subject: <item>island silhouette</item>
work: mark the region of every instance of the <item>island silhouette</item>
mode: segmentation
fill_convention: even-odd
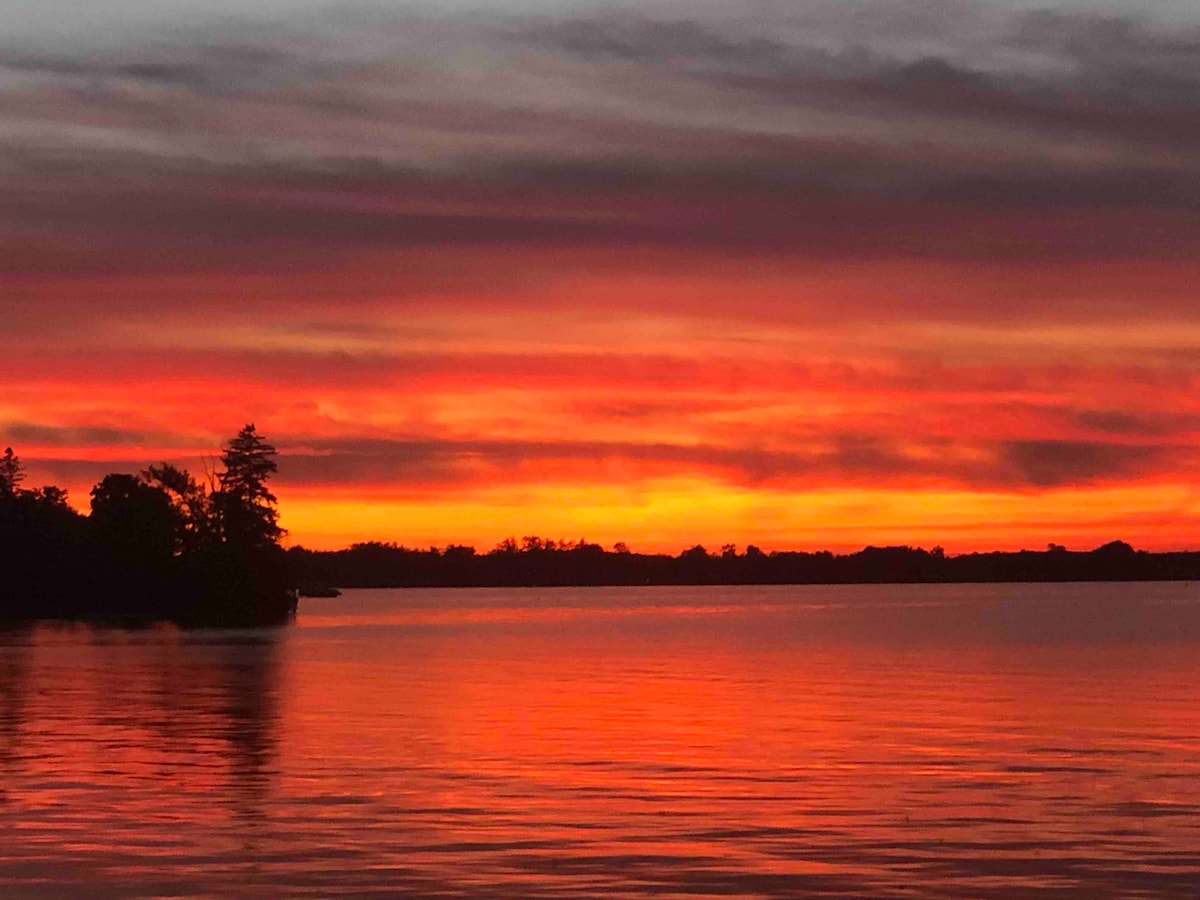
[[[11,620],[54,618],[97,618],[127,620],[172,620],[184,625],[253,626],[284,622],[296,609],[296,594],[282,546],[276,498],[266,482],[277,471],[276,450],[249,423],[223,447],[219,467],[204,484],[167,462],[136,474],[109,474],[91,490],[90,515],[83,516],[68,505],[66,492],[57,486],[24,489],[25,471],[10,447],[0,459],[0,618]]]
[[[585,586],[622,585],[797,584],[1200,580],[1200,552],[1151,553],[1117,540],[1080,553],[1052,543],[1044,551],[978,552],[956,555],[910,546],[868,547],[855,553],[775,551],[725,544],[715,553],[698,544],[676,555],[636,553],[620,542],[610,550],[586,541],[556,541],[534,536],[507,538],[485,553],[463,544],[417,550],[393,543],[364,542],[334,552],[282,547],[277,500],[268,483],[277,470],[277,450],[248,423],[223,448],[217,469],[202,482],[166,461],[136,474],[110,473],[92,489],[89,516],[72,509],[61,487],[24,488],[26,473],[11,447],[0,458],[0,620],[95,619],[130,621],[170,620],[186,626],[252,627],[285,623],[297,610],[298,596],[336,596],[338,588]]]

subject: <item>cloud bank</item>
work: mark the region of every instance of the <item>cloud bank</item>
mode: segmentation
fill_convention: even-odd
[[[688,478],[694,510],[724,490],[800,500],[827,491],[955,492],[983,518],[992,493],[1028,498],[1066,490],[1143,490],[1130,515],[1153,512],[1161,485],[1185,486],[1194,475],[1200,326],[1194,321],[1200,213],[1200,15],[1188,4],[925,2],[492,3],[442,7],[276,1],[236,11],[179,0],[159,9],[99,4],[74,24],[45,7],[0,38],[0,356],[0,440],[18,444],[46,476],[69,478],[78,498],[86,477],[110,463],[194,458],[249,418],[295,451],[282,476],[290,489],[341,501],[368,490],[461,494],[512,481],[561,492],[571,483],[642,488]],[[664,536],[680,518],[655,511]]]

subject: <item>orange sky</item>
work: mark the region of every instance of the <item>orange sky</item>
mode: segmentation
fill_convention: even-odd
[[[249,420],[281,449],[277,494],[292,543],[330,548],[365,539],[488,547],[508,535],[536,534],[673,552],[695,543],[843,549],[883,543],[941,544],[950,552],[1063,543],[1080,550],[1117,538],[1151,549],[1200,547],[1200,321],[1197,317],[1200,63],[1180,21],[1112,21],[1064,8],[1036,35],[1016,4],[947,4],[918,54],[886,20],[848,37],[835,9],[800,33],[698,11],[685,23],[648,13],[644,30],[615,26],[601,7],[556,15],[524,11],[501,27],[481,18],[291,23],[292,31],[132,34],[92,47],[0,52],[0,207],[0,446],[12,444],[36,483],[61,483],[81,509],[99,476],[169,458],[197,471]],[[423,30],[449,52],[431,56],[412,35]]]

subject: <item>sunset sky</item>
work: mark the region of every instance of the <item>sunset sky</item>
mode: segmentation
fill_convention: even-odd
[[[12,444],[36,484],[61,483],[81,510],[100,476],[170,459],[196,472],[247,421],[280,448],[277,494],[290,543],[325,548],[373,538],[418,546],[462,541],[486,549],[510,534],[627,543],[637,551],[754,543],[766,549],[856,549],[866,544],[942,544],[949,552],[1062,543],[1081,550],[1118,538],[1149,549],[1200,549],[1200,3],[1048,0],[768,0],[614,3],[236,0],[0,0],[0,448]]]

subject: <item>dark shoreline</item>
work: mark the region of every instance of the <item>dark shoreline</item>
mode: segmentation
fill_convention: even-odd
[[[547,587],[709,585],[939,584],[1200,581],[1200,552],[1151,553],[1137,550],[1122,542],[1113,542],[1090,551],[1070,551],[1056,547],[1043,551],[988,552],[949,556],[940,552],[908,547],[869,547],[854,554],[787,552],[763,553],[752,548],[711,554],[697,546],[676,556],[610,551],[586,542],[562,547],[531,544],[522,550],[506,545],[481,555],[469,547],[417,550],[389,544],[360,544],[340,551],[312,551],[297,547],[287,551],[289,569],[299,582],[347,588],[474,587]]]
[[[109,558],[98,544],[79,542],[75,568],[41,566],[26,570],[26,578],[0,578],[0,622],[79,622],[135,628],[171,621],[182,628],[270,626],[287,623],[297,610],[296,584],[304,592],[333,593],[333,588],[539,588],[816,585],[1135,583],[1200,581],[1200,552],[1149,553],[1115,541],[1089,551],[1070,551],[1055,545],[1046,550],[945,555],[939,548],[868,547],[856,553],[739,551],[728,545],[715,555],[698,546],[676,555],[634,553],[582,542],[561,544],[530,538],[519,546],[512,540],[483,555],[465,546],[419,550],[371,542],[336,552],[272,547],[250,552],[219,544],[187,557],[164,558],[159,566],[146,566],[136,559]]]

